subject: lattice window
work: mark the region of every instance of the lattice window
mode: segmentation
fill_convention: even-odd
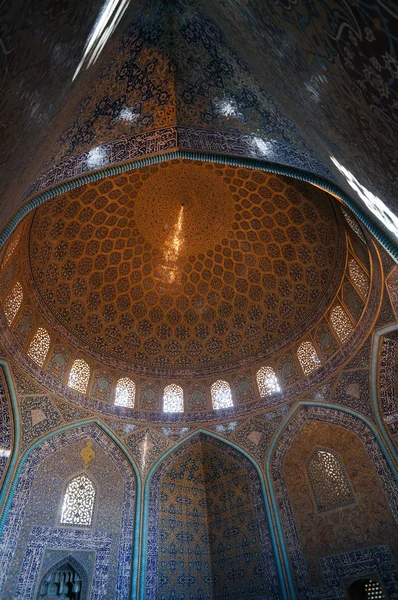
[[[346,221],[350,227],[359,238],[366,244],[366,241],[362,231],[359,225],[355,219],[347,212],[342,208],[341,209],[343,214]]]
[[[133,408],[135,400],[135,393],[136,387],[134,382],[130,378],[124,377],[119,380],[116,387],[115,400],[115,405],[128,407]]]
[[[364,584],[367,599],[372,600],[384,600],[385,598],[381,584],[377,581],[370,579]]]
[[[171,384],[166,386],[164,390],[163,403],[163,412],[184,412],[183,397],[183,389],[179,386],[175,384]]]
[[[342,464],[339,458],[333,452],[323,449],[317,449],[310,458],[307,465],[307,470],[317,506],[319,512],[324,512],[353,503],[355,500]]]
[[[70,371],[68,385],[73,388],[83,393],[86,393],[90,375],[90,369],[87,363],[82,359],[78,359],[74,361],[74,362]]]
[[[39,327],[34,336],[31,342],[29,347],[28,354],[39,366],[43,366],[45,360],[49,350],[50,344],[50,337],[46,329],[42,327]]]
[[[257,383],[260,395],[262,397],[281,391],[281,388],[275,373],[271,367],[267,366],[263,366],[258,370],[256,375]]]
[[[89,478],[85,475],[81,475],[74,478],[68,485],[65,493],[61,516],[61,524],[75,525],[80,526],[90,526],[92,521],[95,497],[95,489]]]
[[[365,299],[368,295],[369,289],[369,278],[363,270],[358,264],[355,259],[351,258],[349,262],[348,269],[349,267],[349,274],[354,284]]]
[[[16,282],[16,283],[7,297],[6,297],[3,308],[6,319],[9,326],[11,325],[17,313],[21,306],[23,299],[23,291],[22,286],[20,282]]]
[[[3,265],[6,264],[13,254],[18,245],[21,235],[21,230],[19,230],[11,239],[8,244],[4,255]]]
[[[310,341],[304,341],[299,347],[297,351],[297,355],[304,374],[308,375],[309,374],[321,366],[321,362],[313,345]]]
[[[234,406],[233,405],[231,390],[230,385],[225,381],[219,380],[212,384],[211,389],[212,404],[214,409],[222,409]]]
[[[335,305],[331,311],[330,316],[331,321],[333,328],[341,342],[345,342],[354,328],[350,319],[346,313],[340,305]]]

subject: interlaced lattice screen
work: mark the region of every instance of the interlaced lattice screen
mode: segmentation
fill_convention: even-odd
[[[307,464],[307,471],[317,506],[319,512],[324,512],[353,503],[355,500],[343,466],[339,458],[333,452],[323,449],[317,449],[311,456]]]
[[[42,327],[39,327],[34,336],[31,342],[29,347],[28,354],[39,366],[43,366],[43,365],[48,353],[50,345],[50,337],[46,329]]]
[[[21,235],[21,230],[19,230],[11,239],[8,244],[4,255],[3,264],[6,264],[13,254],[18,245]]]
[[[183,399],[183,389],[179,386],[175,384],[171,384],[166,386],[164,390],[163,405],[163,412],[183,412],[184,408]]]
[[[367,600],[384,600],[385,596],[380,582],[373,580],[369,579],[364,585],[366,594],[367,596]]]
[[[21,306],[23,299],[23,291],[22,286],[20,282],[16,282],[14,286],[9,294],[6,298],[3,307],[4,313],[9,327],[12,323]]]
[[[136,387],[134,382],[129,378],[125,377],[118,380],[116,388],[115,397],[115,405],[128,407],[133,408],[135,401],[135,393]]]
[[[349,274],[354,284],[365,299],[369,292],[369,278],[363,270],[358,264],[355,259],[351,258],[349,262],[348,269],[349,267]]]
[[[304,374],[308,375],[321,366],[321,362],[313,345],[310,341],[306,341],[301,343],[297,351],[297,356],[304,373]]]
[[[222,380],[219,380],[212,384],[211,389],[212,404],[214,409],[221,409],[231,407],[233,406],[232,396],[231,389],[228,383]]]
[[[61,519],[61,524],[65,524],[81,526],[90,526],[92,521],[95,497],[95,489],[92,483],[88,477],[84,475],[80,475],[72,480],[67,487],[62,508]]]
[[[355,219],[346,211],[342,208],[341,209],[343,214],[346,221],[350,227],[359,238],[366,244],[366,241],[362,231],[359,225]]]
[[[260,395],[262,397],[281,391],[281,387],[280,386],[278,380],[274,371],[271,367],[267,366],[263,366],[258,370],[256,375],[257,383]]]
[[[86,393],[90,375],[90,369],[87,363],[82,359],[78,359],[74,361],[74,362],[70,371],[68,385],[74,389],[78,390],[82,393]]]
[[[341,342],[345,342],[351,333],[353,329],[353,325],[350,319],[346,313],[340,305],[335,305],[331,311],[330,316],[331,321],[333,328]]]

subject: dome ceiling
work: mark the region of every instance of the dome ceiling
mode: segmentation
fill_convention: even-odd
[[[202,163],[175,160],[90,184],[53,199],[40,206],[32,218],[28,248],[31,279],[38,306],[46,320],[72,343],[104,361],[143,373],[156,371],[163,374],[203,374],[254,363],[302,335],[321,315],[333,299],[342,276],[342,234],[331,200],[320,190],[258,171]]]

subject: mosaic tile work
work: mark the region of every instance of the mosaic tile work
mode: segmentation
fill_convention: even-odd
[[[380,355],[379,378],[379,394],[381,409],[384,416],[388,421],[392,417],[398,416],[397,393],[397,387],[396,380],[397,376],[398,354],[398,345],[396,340],[388,337],[384,337],[381,342]]]
[[[395,268],[388,278],[386,283],[388,292],[390,297],[391,304],[393,308],[395,315],[396,319],[398,319],[398,268]]]
[[[10,400],[6,391],[7,387],[5,382],[3,370],[0,368],[0,485],[3,479],[3,475],[5,474],[12,448],[13,435],[12,430],[12,410]]]
[[[377,263],[373,263],[373,279],[366,310],[349,339],[328,361],[308,376],[303,376],[294,352],[282,353],[281,359],[275,356],[275,371],[282,387],[282,392],[266,398],[238,404],[228,409],[228,419],[246,417],[263,409],[287,402],[296,397],[301,396],[311,387],[316,387],[338,370],[341,364],[351,359],[353,367],[356,359],[354,354],[372,326],[378,308],[381,281]],[[23,364],[24,378],[28,376],[41,383],[46,390],[50,390],[55,396],[80,407],[85,411],[100,412],[105,416],[131,420],[132,416],[131,410],[125,407],[115,406],[113,402],[109,404],[95,399],[92,394],[92,382],[87,393],[91,395],[86,397],[67,386],[63,385],[47,373],[42,371],[35,363],[27,358],[25,352],[15,340],[0,313],[1,336],[8,352],[18,364]],[[224,420],[225,416],[210,410],[210,401],[207,406],[208,410],[183,413],[160,413],[161,393],[164,387],[163,382],[140,378],[136,380],[137,388],[137,409],[134,409],[134,420],[138,423],[181,425],[197,423],[207,423]],[[199,393],[205,386],[208,396],[215,377],[195,382],[194,386]],[[230,378],[234,398],[236,398],[235,375]],[[93,373],[102,367],[88,359]],[[184,391],[190,401],[191,379]],[[253,368],[251,375],[257,399],[257,387],[255,383],[255,373]],[[164,372],[154,369],[153,376],[162,376]],[[358,358],[360,366],[366,362],[362,349],[362,358]],[[199,395],[205,406],[203,393]],[[65,384],[67,379],[67,371],[63,378]],[[114,378],[114,386],[120,372]],[[55,345],[56,354],[59,350],[59,346]],[[242,369],[240,373],[247,372],[247,369]],[[298,349],[295,344],[291,350]],[[319,351],[322,361],[324,356]],[[70,366],[73,362],[68,359]]]
[[[13,597],[17,589],[17,596],[27,600],[31,599],[45,548],[61,548],[73,555],[75,550],[96,550],[96,556],[92,582],[92,598],[126,600],[130,599],[130,567],[132,551],[135,483],[131,466],[116,445],[95,425],[78,427],[54,436],[44,442],[30,454],[23,468],[6,522],[0,548],[1,559],[4,566],[0,575],[0,593],[6,598]],[[93,525],[88,531],[59,525],[63,495],[66,483],[71,475],[84,469],[81,451],[87,443],[91,439],[94,457],[86,468],[97,483],[97,498]]]
[[[144,478],[154,463],[171,444],[165,435],[153,429],[146,428],[148,429],[141,429],[127,436],[124,441],[141,470]]]
[[[72,567],[79,576],[81,585],[80,600],[86,600],[90,597],[91,577],[93,571],[95,556],[95,551],[75,551],[72,557],[66,550],[44,549],[42,559],[40,571],[37,580],[39,582],[47,578],[47,574],[54,571],[58,568],[62,567],[66,563]],[[53,581],[57,579],[55,575]]]
[[[374,419],[373,410],[371,402],[371,394],[369,380],[369,370],[343,371],[337,381],[332,398],[332,403],[341,404],[367,416],[371,419]]]
[[[25,450],[36,438],[40,437],[49,431],[59,426],[62,422],[62,418],[57,410],[53,401],[50,396],[24,396],[20,403],[22,427],[22,450]]]
[[[377,573],[381,580],[385,589],[391,600],[395,600],[396,594],[398,587],[398,575],[393,554],[388,546],[380,545],[380,546],[347,552],[334,556],[320,559],[323,576],[326,583],[319,596],[320,600],[334,600],[346,598],[343,587],[343,582],[352,579],[357,578],[358,574],[370,574]]]
[[[146,589],[146,598],[175,597],[221,599],[237,593],[246,598],[268,597],[276,600],[280,597],[258,476],[251,464],[236,451],[223,443],[200,434],[191,439],[166,458],[154,474],[150,485]],[[177,548],[185,548],[182,553]]]
[[[292,181],[255,171],[193,161],[175,160],[87,185],[42,204],[36,211],[31,221],[28,257],[23,267],[29,281],[39,310],[58,333],[102,361],[117,361],[121,368],[148,374],[153,367],[173,372],[220,371],[237,364],[243,357],[248,365],[259,361],[259,356],[301,336],[330,304],[341,280],[343,269],[344,241],[339,233],[339,222],[328,195],[310,186],[300,188]]]
[[[372,434],[365,424],[350,415],[319,407],[307,407],[299,412],[285,430],[278,442],[273,459],[272,468],[273,484],[277,498],[280,516],[296,586],[299,597],[311,598],[328,597],[328,588],[322,580],[321,567],[316,558],[338,552],[358,549],[359,554],[367,552],[366,545],[376,545],[378,537],[385,543],[387,537],[393,544],[394,534],[386,535],[395,529],[394,518],[398,518],[398,509],[396,487],[392,474]],[[331,511],[330,518],[323,514],[318,518],[323,520],[318,529],[314,527],[315,509],[309,490],[308,478],[298,476],[297,469],[300,462],[297,458],[307,448],[310,455],[312,443],[316,444],[316,432],[326,431],[332,431],[328,438],[327,444],[320,443],[340,452],[358,504],[352,508],[348,507],[341,512]],[[300,483],[299,488],[305,490],[306,500],[299,510],[292,505],[296,492],[288,497],[283,464],[288,453],[290,453],[291,481],[294,473],[295,481],[294,488]],[[358,527],[352,528],[349,538],[328,534],[333,531],[339,518],[344,528],[353,519],[344,520],[345,511],[354,511],[357,515]],[[291,450],[293,441],[302,439],[304,443],[302,452],[295,444],[295,455]],[[320,545],[317,551],[311,545],[315,541],[314,533],[321,532],[319,540]],[[373,532],[370,541],[363,529],[365,522]],[[366,468],[358,470],[354,467],[357,461],[366,463]],[[360,557],[357,553],[357,571],[361,570]],[[326,527],[325,517],[330,520],[330,528]],[[312,549],[305,553],[309,543]],[[310,582],[316,576],[316,585]],[[343,548],[344,544],[350,544],[350,548]],[[376,517],[379,510],[381,521]],[[306,431],[312,434],[305,438]],[[351,457],[345,459],[345,452]],[[372,509],[366,508],[370,502]],[[304,558],[304,553],[308,562],[308,567]],[[308,517],[311,521],[304,521]]]

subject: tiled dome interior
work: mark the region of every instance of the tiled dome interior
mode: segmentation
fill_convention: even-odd
[[[303,334],[303,327],[309,328],[327,307],[337,290],[342,274],[337,266],[338,246],[341,240],[335,210],[326,194],[307,185],[303,187],[259,171],[219,166],[213,164],[175,160],[129,174],[117,176],[79,188],[45,203],[37,209],[32,220],[29,245],[30,268],[38,303],[46,318],[56,322],[74,345],[89,348],[98,355],[118,357],[131,367],[192,371],[239,366],[242,359],[253,364],[267,352]]]

